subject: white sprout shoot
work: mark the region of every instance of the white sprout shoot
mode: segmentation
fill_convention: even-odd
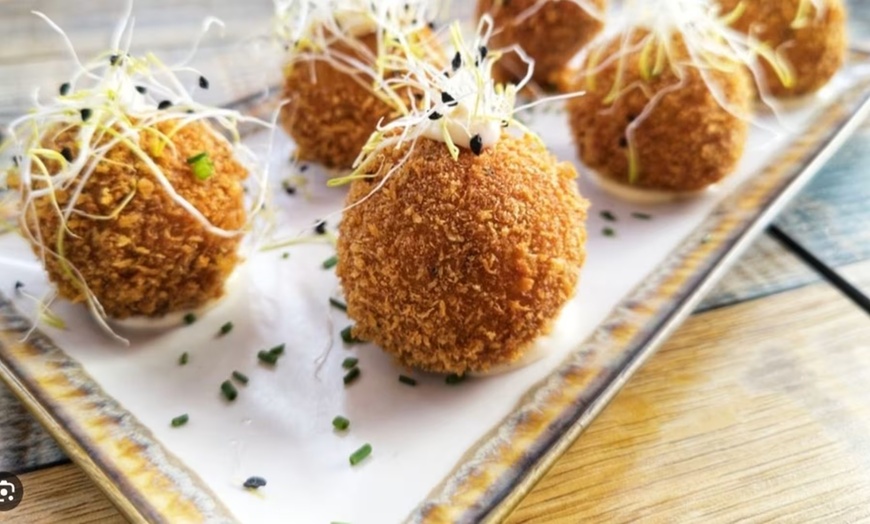
[[[346,73],[392,108],[403,113],[408,111],[401,93],[389,80],[395,73],[403,73],[402,67],[411,56],[422,59],[433,54],[434,35],[430,35],[431,21],[437,18],[439,11],[438,2],[434,0],[275,0],[274,36],[287,52],[287,67],[310,66],[316,61],[324,61],[336,70]],[[375,48],[371,49],[364,39],[375,37]]]
[[[267,171],[251,150],[241,144],[238,126],[244,122],[271,129],[275,125],[229,110],[202,105],[193,99],[191,90],[208,88],[208,81],[196,70],[185,65],[169,67],[154,55],[134,56],[129,53],[134,23],[128,4],[127,14],[113,34],[110,50],[85,63],[80,60],[63,30],[42,13],[34,12],[62,37],[77,67],[71,78],[61,86],[58,93],[42,98],[37,90],[34,96],[34,107],[28,114],[13,121],[9,127],[11,139],[6,147],[12,147],[16,165],[6,170],[5,177],[14,181],[21,194],[21,212],[29,219],[20,221],[23,235],[34,245],[39,256],[45,261],[51,257],[57,261],[68,279],[85,297],[89,309],[102,328],[121,341],[126,342],[109,328],[104,310],[78,271],[65,256],[64,238],[72,234],[66,223],[73,214],[97,220],[110,220],[118,216],[135,195],[133,187],[127,198],[110,215],[98,216],[87,214],[77,208],[78,200],[86,184],[111,149],[125,147],[145,165],[166,194],[192,217],[210,234],[224,238],[233,238],[243,235],[252,228],[253,218],[263,206],[267,192]],[[258,191],[250,206],[248,223],[238,230],[227,230],[214,225],[195,206],[180,195],[153,158],[161,154],[163,148],[173,148],[172,135],[185,126],[197,122],[208,123],[204,128],[233,151],[234,155],[254,176]],[[36,203],[47,198],[55,209],[61,224],[56,238],[44,238],[36,219]],[[65,132],[74,133],[77,152],[58,152],[44,147],[45,139]],[[159,151],[144,151],[140,146],[140,136],[151,134],[158,138]],[[157,125],[172,123],[172,131],[162,134]],[[63,206],[56,195],[61,191],[71,196]],[[203,35],[217,20],[207,19],[203,26]],[[47,166],[47,160],[61,167],[53,173]],[[190,81],[184,83],[177,74],[190,77]]]
[[[736,118],[759,124],[750,112],[734,105],[713,73],[739,74],[744,67],[755,78],[762,101],[775,111],[775,105],[768,97],[762,63],[767,61],[785,85],[792,85],[794,81],[792,70],[784,59],[770,47],[751,36],[737,31],[729,26],[746,11],[743,1],[729,13],[721,13],[714,0],[630,0],[624,5],[625,27],[618,39],[618,50],[608,56],[604,56],[613,35],[604,35],[591,44],[585,53],[585,64],[581,73],[588,90],[596,87],[598,74],[605,69],[615,65],[616,71],[615,78],[603,103],[611,106],[632,90],[642,90],[649,100],[640,115],[629,124],[626,131],[629,161],[629,183],[636,183],[640,169],[635,145],[635,133],[665,96],[686,86],[688,68],[696,71],[719,106]],[[638,64],[640,80],[629,83],[625,80],[629,55],[639,54]],[[671,72],[675,79],[673,83],[654,92],[649,84],[666,72]],[[681,40],[683,45],[678,45],[675,39]]]

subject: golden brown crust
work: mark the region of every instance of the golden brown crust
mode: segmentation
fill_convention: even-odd
[[[350,168],[379,122],[392,120],[401,114],[395,103],[391,104],[373,92],[371,77],[361,72],[352,74],[337,69],[326,60],[316,59],[288,64],[285,68],[284,97],[289,103],[282,108],[281,115],[282,126],[297,144],[297,156],[300,160],[316,162],[332,168]],[[435,36],[427,30],[421,36],[422,47],[435,58],[443,60],[435,46]],[[369,62],[371,57],[363,57],[360,52],[344,43],[337,43],[333,52],[353,57],[364,62]],[[377,44],[375,34],[359,38],[374,54]],[[408,96],[402,96],[404,105],[408,102]]]
[[[211,234],[185,210],[171,200],[150,169],[128,147],[117,145],[110,149],[87,182],[76,204],[76,210],[93,215],[107,216],[117,209],[135,186],[135,195],[113,220],[98,220],[73,214],[67,222],[70,233],[63,236],[64,254],[70,265],[76,269],[110,317],[122,319],[132,316],[159,317],[169,313],[195,309],[223,295],[225,281],[239,261],[238,250],[241,237],[221,238]],[[163,122],[156,127],[171,138],[174,150],[167,146],[159,156],[152,153],[159,143],[154,133],[141,133],[140,146],[156,163],[180,196],[187,200],[216,226],[229,230],[241,229],[246,221],[242,181],[249,175],[234,157],[230,148],[202,123],[190,123],[171,136],[176,122]],[[60,220],[48,196],[34,201],[25,217],[29,230],[35,231],[37,226],[48,249],[56,249]],[[68,277],[58,259],[48,254],[45,262],[49,277],[58,287],[60,295],[75,302],[83,302],[86,297],[81,287]],[[214,164],[214,174],[205,181],[197,180],[186,159],[205,151]],[[76,154],[74,128],[44,143],[57,152],[67,148]],[[61,207],[70,200],[70,192],[57,190],[56,194]]]
[[[742,1],[746,10],[733,26],[740,31],[751,34],[781,53],[794,72],[794,86],[785,86],[772,67],[762,60],[767,88],[772,95],[779,97],[799,96],[815,92],[828,83],[845,62],[847,47],[846,9],[842,0],[824,0],[825,10],[820,17],[815,7],[809,1],[810,10],[798,28],[794,28],[801,0],[719,0],[725,12],[731,11]]]
[[[622,85],[646,84],[647,89],[632,88],[620,96],[611,104],[608,99],[616,82],[620,60],[614,60],[599,70],[620,47],[621,37],[617,36],[589,53],[589,57],[576,78],[574,90],[586,90],[586,95],[569,101],[568,106],[571,126],[580,157],[584,163],[602,176],[622,184],[638,188],[668,191],[697,191],[717,182],[732,172],[742,155],[747,136],[753,93],[747,73],[735,63],[733,71],[708,70],[706,75],[721,91],[734,113],[745,117],[739,118],[721,106],[713,95],[696,68],[683,66],[684,84],[660,98],[649,115],[637,126],[632,143],[636,154],[638,171],[634,181],[630,176],[630,151],[627,133],[629,124],[639,117],[652,99],[650,95],[678,85],[680,80],[670,66],[656,77],[644,80],[641,74],[641,51],[626,54]],[[686,53],[681,39],[676,39],[672,47],[678,56]],[[638,31],[635,38],[639,41],[647,33]]]
[[[490,44],[494,48],[502,48],[517,44],[535,61],[533,79],[543,87],[557,86],[557,76],[574,56],[602,30],[604,24],[571,0],[559,0],[549,1],[534,14],[517,24],[516,20],[530,9],[535,9],[540,0],[479,0],[477,7],[477,18],[488,12],[493,16],[495,31]],[[516,53],[507,53],[496,65],[494,73],[498,82],[515,82],[521,80],[526,73],[527,67]],[[590,0],[603,12],[608,0]]]
[[[478,157],[463,149],[457,162],[451,159],[444,144],[420,138],[410,159],[370,199],[346,212],[340,226],[337,272],[344,288],[350,317],[356,321],[354,335],[380,345],[403,365],[437,372],[460,373],[483,370],[518,359],[533,340],[550,330],[552,322],[574,291],[584,259],[586,203],[577,193],[575,168],[567,163],[559,163],[530,135],[520,139],[504,135],[497,145]],[[377,180],[353,182],[347,201],[349,205],[365,197],[376,186]],[[389,150],[377,160],[390,167],[407,152]]]

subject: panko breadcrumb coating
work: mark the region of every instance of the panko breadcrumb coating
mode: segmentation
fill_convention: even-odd
[[[557,86],[559,75],[577,53],[603,29],[603,22],[570,0],[479,0],[477,8],[477,18],[488,12],[493,16],[495,31],[490,42],[493,48],[503,48],[517,44],[535,61],[533,79],[540,85],[546,87]],[[497,63],[495,71],[499,82],[517,82],[526,75],[528,67],[516,53],[509,53]],[[603,14],[608,0],[590,0]]]
[[[792,70],[793,85],[785,85],[780,77],[767,62],[762,61],[768,92],[774,96],[783,97],[805,95],[816,91],[828,83],[845,62],[847,50],[847,14],[843,0],[718,0],[726,12],[733,10],[741,3],[745,9],[734,25],[737,30],[751,35],[780,53]],[[825,7],[820,13],[816,6],[816,2]]]
[[[687,65],[679,66],[684,78],[682,83],[670,64],[655,73],[642,69],[642,50],[625,51],[619,96],[613,96],[621,63],[619,59],[609,60],[615,53],[620,52],[622,36],[618,36],[591,50],[577,77],[574,89],[586,91],[586,95],[570,100],[567,105],[572,129],[580,158],[600,176],[626,186],[670,192],[691,192],[703,189],[719,181],[733,171],[742,155],[748,132],[748,121],[735,115],[750,115],[754,94],[748,73],[735,62],[731,70],[710,69],[704,74],[729,103],[730,111],[720,105],[697,68]],[[679,62],[686,58],[686,49],[681,36],[674,36],[671,45]],[[632,139],[628,132],[629,125],[639,119],[656,95],[663,91],[667,93],[657,99],[644,119],[638,122]],[[634,173],[629,162],[633,149],[636,161]],[[636,29],[636,42],[648,34]],[[628,89],[624,86],[645,86]]]
[[[64,264],[52,254],[45,257],[46,270],[62,296],[74,302],[85,302],[86,294],[77,282],[68,276],[68,267],[74,268],[110,317],[123,320],[132,316],[160,317],[169,313],[194,310],[223,295],[225,281],[239,261],[238,249],[241,237],[223,238],[211,234],[185,210],[169,197],[148,166],[125,145],[117,145],[108,151],[86,183],[76,202],[77,211],[67,221],[68,233],[63,235]],[[189,123],[173,134],[177,121],[165,121],[156,125],[159,131],[171,137],[172,146],[166,145],[160,154],[153,154],[162,144],[154,133],[141,133],[140,147],[159,167],[178,194],[198,209],[213,225],[228,230],[241,229],[246,222],[242,182],[248,174],[234,157],[229,146],[201,122]],[[31,202],[23,219],[31,234],[38,231],[47,247],[55,250],[60,226],[60,217],[50,198],[46,196]],[[67,147],[74,156],[78,153],[75,140],[78,129],[68,129],[53,139],[45,138],[42,145],[59,152]],[[205,151],[214,165],[213,176],[203,181],[196,179],[187,160]],[[58,190],[53,192],[61,208],[72,198],[68,191]],[[107,216],[120,209],[111,220],[98,220],[81,215]],[[134,188],[136,192],[127,204],[122,204]],[[34,251],[41,256],[40,248],[30,239]],[[52,160],[48,165],[53,172],[59,168]]]
[[[379,122],[392,120],[402,113],[395,101],[390,101],[383,95],[379,96],[375,93],[372,78],[361,71],[353,74],[339,70],[323,58],[290,63],[285,68],[284,98],[290,102],[282,108],[281,119],[284,128],[297,144],[297,156],[299,160],[317,162],[332,168],[350,168]],[[420,37],[424,47],[434,60],[444,60],[436,49],[434,35],[426,30]],[[343,42],[335,42],[333,53],[352,56],[364,63],[369,60]],[[358,39],[376,55],[377,44],[375,34],[369,34]],[[401,93],[403,105],[408,103],[408,97]]]
[[[477,156],[464,148],[454,162],[443,143],[421,138],[410,157],[371,198],[345,212],[340,227],[337,272],[345,293],[349,316],[356,321],[353,335],[379,345],[403,365],[435,372],[462,374],[516,361],[536,338],[549,332],[561,308],[572,297],[584,259],[586,203],[578,194],[574,166],[557,162],[540,142],[528,135],[520,139],[504,134],[497,144]],[[348,195],[348,206],[361,200],[376,187],[381,178],[355,180]],[[398,150],[390,148],[374,159],[382,175],[403,158],[411,144]]]

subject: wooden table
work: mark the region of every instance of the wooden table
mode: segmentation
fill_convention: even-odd
[[[666,521],[807,521],[857,521],[870,516],[870,316],[771,236],[762,237],[697,312],[628,385],[514,512],[507,522]],[[779,227],[864,292],[870,292],[870,124],[861,131],[777,222]],[[123,518],[78,467],[69,463],[5,390],[0,391],[0,469],[31,470],[20,475],[28,495],[13,517],[28,522],[124,522]],[[29,46],[6,46],[0,53],[0,122],[21,111],[32,82],[52,88],[67,66],[57,40],[25,15],[34,2],[14,0],[1,6],[0,31],[9,40],[30,42]],[[171,0],[152,0],[136,5],[151,14],[138,32],[150,31],[170,53],[190,41],[189,31],[178,31],[179,20],[213,13],[231,20],[242,15],[249,21],[266,21],[270,6],[214,0],[188,2],[183,16],[156,16]],[[270,80],[246,63],[231,61],[232,53],[210,36],[203,52],[214,68],[225,68],[224,88],[215,95],[215,103]],[[93,2],[113,8],[89,10],[85,18],[90,28],[103,28],[114,22],[119,8],[108,2]],[[62,22],[83,16],[75,3],[52,0],[38,3]],[[85,52],[101,48],[103,33],[77,26],[72,40]],[[230,30],[227,40],[249,37],[252,32]]]

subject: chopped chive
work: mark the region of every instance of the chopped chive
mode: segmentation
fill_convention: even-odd
[[[264,350],[258,352],[257,356],[260,361],[270,365],[275,365],[280,355]]]
[[[614,237],[616,236],[616,232],[613,228],[609,227],[605,227],[602,231],[602,234],[607,237]]]
[[[249,381],[249,378],[244,374],[238,371],[233,371],[232,373],[232,377],[236,380],[242,384],[243,384],[247,385]]]
[[[650,220],[653,218],[652,215],[644,213],[638,212],[634,212],[630,215],[634,218],[640,220]]]
[[[354,357],[346,357],[342,363],[342,367],[347,370],[355,368],[358,364],[358,359]]]
[[[342,311],[347,311],[347,305],[337,299],[333,298],[329,298],[329,303],[334,307]]]
[[[158,104],[157,109],[160,110],[164,110],[169,108],[172,106],[172,102],[168,100],[163,100]]]
[[[338,262],[338,258],[337,256],[333,256],[323,262],[322,265],[323,269],[327,270],[332,268],[336,266]]]
[[[194,323],[197,319],[196,315],[193,313],[187,313],[183,318],[183,320],[186,325],[190,325]]]
[[[267,481],[263,478],[258,476],[252,476],[247,479],[242,486],[248,489],[257,489],[263,487],[267,485]]]
[[[413,378],[404,375],[400,375],[398,379],[400,383],[413,387],[417,385],[417,381]]]
[[[350,464],[353,466],[357,465],[369,456],[371,455],[372,449],[371,444],[365,444],[352,454],[350,455],[349,460]]]
[[[286,252],[282,254],[282,259],[289,259],[290,255],[290,254]]]
[[[189,420],[188,414],[183,414],[176,417],[171,420],[171,427],[179,427],[185,425]]]
[[[83,122],[85,122],[89,120],[92,115],[92,110],[88,108],[84,108],[80,110],[80,112],[81,118]]]
[[[187,163],[191,166],[195,177],[200,181],[204,181],[210,178],[214,173],[214,164],[208,156],[207,152],[202,152],[187,159]]]
[[[228,322],[221,326],[219,333],[219,336],[223,336],[231,332],[234,326],[232,322]]]
[[[71,88],[71,84],[67,82],[60,85],[59,92],[61,96],[65,96],[69,93]]]
[[[612,222],[614,222],[619,221],[618,220],[615,214],[608,210],[605,210],[600,213],[600,215],[603,219]]]
[[[137,92],[143,95],[146,94],[147,90],[147,88],[143,86],[136,86],[135,88]]]
[[[188,352],[183,352],[180,356],[178,361],[180,366],[181,364],[182,366],[187,364],[189,360],[189,356]]]
[[[341,331],[341,337],[345,344],[353,344],[362,342],[362,341],[353,336],[352,332],[353,326],[348,326]]]
[[[209,89],[209,82],[204,76],[200,76],[199,79],[199,87],[206,90]]]
[[[229,401],[233,401],[238,397],[238,392],[235,386],[228,380],[227,380],[222,383],[220,387],[221,391],[225,398]]]
[[[316,223],[314,230],[316,234],[321,235],[325,235],[327,231],[326,226],[327,228],[327,224],[325,220],[321,220]]]
[[[269,350],[269,353],[277,356],[281,356],[284,352],[286,344],[281,344],[279,345],[274,347]]]
[[[467,378],[463,373],[462,375],[456,374],[449,374],[445,379],[445,383],[449,385],[456,385],[462,383]]]
[[[347,374],[343,378],[343,384],[348,385],[357,380],[361,373],[359,367],[355,367],[350,369]]]
[[[348,429],[350,425],[350,421],[346,418],[342,416],[337,416],[333,419],[332,424],[335,429],[340,431],[344,431]]]

